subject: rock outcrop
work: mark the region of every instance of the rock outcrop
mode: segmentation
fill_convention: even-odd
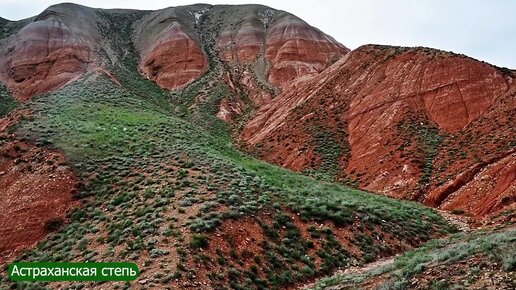
[[[349,52],[347,48],[330,37],[292,14],[263,6],[253,5],[234,6],[239,17],[232,18],[221,30],[217,43],[221,58],[226,62],[243,65],[256,63],[253,67],[254,73],[260,76],[267,76],[265,80],[277,88],[285,88],[300,80],[306,79],[317,74]],[[255,71],[260,69],[264,71]]]
[[[53,90],[65,84],[85,72],[95,59],[93,53],[100,39],[93,9],[73,4],[58,4],[47,9],[5,40],[0,47],[0,79],[8,88],[17,100],[24,101],[35,95]]]
[[[138,60],[138,69],[142,75],[168,90],[182,89],[207,72],[210,66],[222,76],[229,72],[231,81],[250,96],[253,104],[258,107],[270,99],[280,90],[296,82],[316,75],[348,52],[348,49],[324,33],[291,14],[259,5],[240,5],[236,6],[196,4],[139,13],[123,37],[130,38],[126,44],[135,48]],[[121,50],[123,55],[132,54],[129,48],[110,47],[111,40],[106,38],[118,38],[123,36],[106,34],[105,28],[120,25],[116,20],[123,14],[134,14],[133,10],[98,10],[74,4],[61,4],[50,7],[36,17],[18,23],[14,32],[0,43],[0,79],[19,101],[25,101],[35,95],[54,90],[87,72],[100,68],[108,71],[108,66],[117,66],[121,60],[114,57],[115,50]],[[7,21],[0,21],[3,32]]]
[[[210,7],[207,5],[195,5],[159,10],[151,13],[142,18],[136,26],[137,39],[136,43],[140,53],[140,62],[139,66],[142,73],[148,78],[155,81],[159,86],[171,90],[182,88],[191,82],[196,79],[206,71],[208,67],[207,59],[202,50],[200,43],[200,39],[195,35],[194,28],[203,12]]]
[[[257,13],[253,13],[251,12],[243,15],[239,25],[235,28],[236,23],[232,23],[224,28],[221,32],[217,40],[217,46],[219,50],[219,54],[221,59],[227,62],[234,62],[244,64],[249,64],[256,60],[260,53],[263,53],[264,42],[266,38],[266,29],[265,25],[258,17]]]
[[[310,26],[305,22],[298,18],[290,14],[280,14],[274,18],[267,32],[266,49],[265,56],[270,65],[268,81],[276,87],[284,88],[291,85],[296,81],[310,77],[315,76],[350,51],[347,48],[337,42],[332,38],[318,30]]]

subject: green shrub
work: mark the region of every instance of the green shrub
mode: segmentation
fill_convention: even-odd
[[[208,239],[206,236],[197,234],[195,234],[191,236],[190,241],[189,243],[192,248],[204,248],[208,246]]]

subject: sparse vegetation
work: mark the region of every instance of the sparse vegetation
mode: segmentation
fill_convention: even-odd
[[[4,86],[0,84],[0,118],[7,114],[10,111],[16,107],[17,105],[16,101],[11,97]]]
[[[435,231],[445,233],[448,229],[443,220],[434,212],[415,203],[398,201],[329,183],[320,182],[256,160],[239,152],[231,145],[230,141],[173,116],[146,96],[136,95],[124,88],[116,86],[103,76],[91,76],[27,104],[38,116],[21,124],[16,133],[22,138],[42,140],[64,150],[74,168],[87,183],[83,183],[77,193],[84,205],[70,214],[70,223],[41,243],[41,247],[24,253],[19,259],[30,261],[46,260],[50,256],[59,261],[82,259],[94,260],[127,259],[135,261],[145,268],[154,268],[172,253],[180,253],[178,264],[170,264],[162,270],[168,273],[181,272],[181,279],[189,279],[191,269],[207,263],[221,264],[216,254],[208,259],[194,259],[195,248],[210,247],[210,233],[217,230],[225,221],[251,217],[259,221],[258,212],[270,212],[277,223],[267,226],[270,238],[260,246],[264,252],[255,258],[261,263],[245,269],[238,263],[239,259],[227,254],[223,268],[230,266],[248,274],[226,273],[240,278],[234,283],[249,285],[282,285],[331,271],[337,267],[347,265],[353,258],[331,232],[314,234],[320,238],[301,238],[299,226],[293,224],[284,212],[298,213],[303,223],[334,221],[336,226],[358,226],[357,223],[380,228],[382,232],[399,235],[408,241],[423,241],[430,238],[429,232]],[[212,282],[216,285],[227,285],[227,280],[218,276]],[[153,261],[141,261],[142,251],[154,256]],[[176,242],[165,244],[161,243],[162,238],[169,238]],[[106,253],[94,251],[99,247],[107,247]],[[321,267],[317,267],[313,260],[322,259]],[[199,240],[192,235],[204,235],[206,239]],[[309,268],[297,267],[296,261]],[[164,279],[153,278],[158,283]],[[254,261],[254,253],[248,259]],[[88,179],[94,172],[96,177]]]
[[[421,173],[418,182],[420,188],[423,188],[429,184],[434,169],[433,166],[433,162],[443,138],[439,133],[437,127],[430,125],[426,120],[425,122],[415,119],[417,120],[411,120],[398,124],[398,129],[402,137],[406,141],[397,149],[403,152],[402,154],[415,154],[412,156],[404,156],[409,158],[412,157],[412,161],[419,167]],[[412,140],[416,140],[415,144],[412,145],[416,147],[407,151],[411,153],[404,153],[405,148],[411,145]]]
[[[407,287],[417,281],[418,287],[425,287],[424,283],[430,282],[425,286],[429,289],[445,289],[455,282],[466,283],[457,285],[461,290],[471,283],[482,280],[478,266],[485,268],[490,267],[490,277],[497,275],[497,279],[489,278],[487,283],[498,283],[489,285],[502,288],[511,284],[514,276],[494,273],[506,273],[513,274],[514,266],[516,231],[510,228],[504,228],[496,230],[481,231],[472,233],[459,233],[443,239],[430,241],[421,247],[407,252],[395,259],[393,263],[374,268],[357,274],[345,275],[338,275],[323,279],[315,285],[314,289],[323,289],[328,286],[339,285],[343,287],[353,287],[360,288],[362,284],[368,281],[374,281],[375,277],[388,274],[388,280],[380,279],[374,284],[377,289],[395,289]],[[429,277],[417,280],[425,275]]]
[[[237,150],[230,140],[230,128],[213,116],[218,101],[229,93],[228,87],[220,82],[203,93],[209,97],[192,108],[201,89],[218,75],[212,71],[181,91],[170,93],[161,90],[153,83],[140,77],[137,71],[137,55],[133,45],[131,23],[138,18],[138,13],[98,12],[104,21],[100,27],[102,35],[115,47],[128,49],[114,52],[120,61],[110,66],[121,86],[102,74],[89,74],[75,82],[23,105],[34,112],[34,117],[21,122],[15,131],[16,137],[62,150],[81,181],[75,195],[82,205],[69,214],[69,222],[59,227],[35,248],[20,255],[16,260],[31,261],[135,261],[143,270],[142,277],[150,288],[172,283],[197,283],[197,271],[204,271],[212,284],[218,288],[256,289],[279,288],[330,272],[336,268],[371,261],[393,251],[389,246],[417,245],[437,235],[445,234],[453,230],[436,212],[413,202],[399,201],[300,175],[255,159]],[[321,149],[324,170],[336,173],[330,162],[346,152],[333,140],[330,145]],[[253,236],[241,236],[239,230],[253,224]],[[14,288],[33,287],[26,283],[11,283]],[[39,288],[56,286],[48,283],[37,283]],[[87,284],[67,285],[71,288],[92,286]],[[379,242],[382,237],[391,237],[386,244]],[[325,135],[318,140],[325,144],[329,137]],[[126,288],[132,285],[119,283],[115,287]],[[1,284],[9,284],[3,273]],[[356,253],[348,247],[356,247]]]

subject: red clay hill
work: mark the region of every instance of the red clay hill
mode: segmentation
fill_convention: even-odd
[[[58,229],[66,220],[66,213],[71,209],[78,206],[79,202],[73,196],[77,186],[77,178],[71,168],[66,164],[64,155],[58,152],[37,146],[28,142],[20,140],[8,132],[9,128],[17,124],[21,118],[29,118],[32,113],[28,110],[16,109],[0,120],[0,258],[0,263],[13,260],[19,252],[32,247],[49,232]]]
[[[140,54],[139,66],[142,74],[164,88],[172,90],[183,88],[204,74],[210,66],[224,76],[232,87],[241,85],[256,105],[261,105],[265,101],[271,99],[274,94],[265,90],[276,91],[299,81],[316,75],[347,53],[348,49],[327,35],[292,14],[260,5],[216,6],[199,4],[189,6],[173,7],[152,12],[135,23],[136,37],[136,46]]]
[[[96,57],[94,52],[99,47],[100,37],[95,19],[94,9],[72,4],[61,4],[50,7],[36,17],[5,24],[13,33],[9,36],[0,40],[0,81],[6,85],[14,97],[20,101],[26,101],[32,96],[53,90],[63,85],[84,73],[93,63]]]
[[[297,171],[323,171],[343,182],[354,183],[363,189],[398,198],[418,200],[425,204],[449,210],[464,211],[479,217],[493,213],[516,202],[516,88],[514,71],[498,68],[461,55],[425,48],[408,48],[368,45],[354,50],[322,73],[294,89],[286,91],[261,108],[243,129],[240,138],[246,148],[266,160]]]
[[[516,129],[515,71],[495,67],[461,55],[425,48],[408,48],[368,45],[352,51],[292,14],[260,5],[244,5],[236,6],[199,4],[148,11],[94,9],[74,4],[60,4],[51,7],[35,17],[16,22],[0,19],[0,79],[17,101],[26,101],[36,95],[54,90],[92,71],[107,72],[107,66],[116,67],[119,57],[135,52],[134,66],[142,75],[168,90],[181,90],[208,74],[213,74],[212,80],[196,85],[213,86],[214,81],[222,81],[233,90],[216,103],[219,118],[228,122],[241,117],[245,124],[237,139],[245,149],[266,160],[294,170],[329,177],[367,190],[394,197],[421,201],[428,205],[450,210],[465,211],[477,216],[490,214],[513,204],[516,199]],[[132,14],[132,27],[120,27],[121,35],[106,36],[103,31],[106,19],[116,22],[118,15]],[[106,37],[124,38],[128,47],[112,47]],[[242,94],[247,95],[252,106],[244,105]]]
[[[118,9],[107,10],[66,3],[51,6],[37,16],[18,21],[9,21],[0,17],[0,80],[16,103],[28,102],[39,95],[56,90],[90,73],[107,74],[117,85],[121,84],[110,69],[133,67],[145,77],[170,90],[177,90],[185,87],[211,70],[232,85],[242,86],[256,96],[256,105],[270,99],[276,91],[296,81],[316,75],[350,51],[327,35],[291,14],[260,5],[214,6],[202,4],[170,8],[154,11],[142,11]],[[0,207],[3,213],[0,225],[0,262],[13,259],[18,251],[28,248],[66,220],[66,212],[79,205],[73,194],[76,190],[77,178],[60,152],[21,140],[8,132],[19,120],[30,116],[30,111],[16,109],[0,119]],[[117,33],[110,35],[106,28],[115,25]],[[131,25],[121,24],[120,19],[132,18]]]
[[[259,86],[266,86],[270,89],[282,88],[302,79],[316,75],[347,53],[348,49],[327,35],[292,14],[260,5],[241,5],[237,6],[200,4],[168,8],[155,11],[113,10],[94,9],[74,4],[58,4],[48,8],[38,16],[17,22],[0,21],[0,23],[9,34],[0,41],[0,79],[19,101],[26,101],[32,96],[56,89],[88,71],[105,66],[105,61],[117,64],[116,50],[129,48],[110,47],[109,42],[103,40],[102,31],[103,22],[98,16],[106,13],[114,22],[120,14],[137,14],[132,27],[120,28],[132,30],[130,43],[139,54],[138,65],[141,73],[162,87],[170,90],[182,88],[201,76],[215,63],[224,63],[224,69],[238,75],[235,81],[249,87],[256,95],[262,95]],[[268,99],[273,94],[267,93]]]

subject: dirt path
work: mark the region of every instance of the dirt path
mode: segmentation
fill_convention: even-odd
[[[460,215],[455,215],[450,213],[450,212],[442,210],[437,210],[440,215],[445,219],[447,220],[447,222],[455,226],[462,232],[468,232],[472,230],[471,224],[474,223],[474,220],[468,217]]]
[[[377,261],[362,265],[358,266],[354,266],[349,268],[337,270],[332,274],[330,276],[346,275],[351,274],[358,274],[363,273],[376,268],[386,266],[391,264],[395,261],[393,260],[399,255],[395,255],[395,256],[388,257]],[[316,281],[299,287],[298,289],[310,289],[314,287],[320,280],[320,279]]]
[[[346,269],[338,271],[334,274],[340,275],[341,274],[358,274],[366,272],[373,269],[386,266],[393,263],[395,258],[399,255],[397,255],[386,258],[370,263],[360,266],[353,267]]]
[[[364,273],[373,269],[382,267],[387,266],[393,263],[395,259],[398,255],[388,257],[374,262],[358,266],[337,270],[330,276],[354,274],[353,275]],[[451,224],[457,227],[460,231],[464,232],[468,232],[472,230],[472,228],[470,225],[473,221],[469,218],[464,216],[452,214],[446,211],[441,210],[437,210],[439,214]],[[301,286],[297,289],[311,289],[321,280],[317,280],[317,281]]]

